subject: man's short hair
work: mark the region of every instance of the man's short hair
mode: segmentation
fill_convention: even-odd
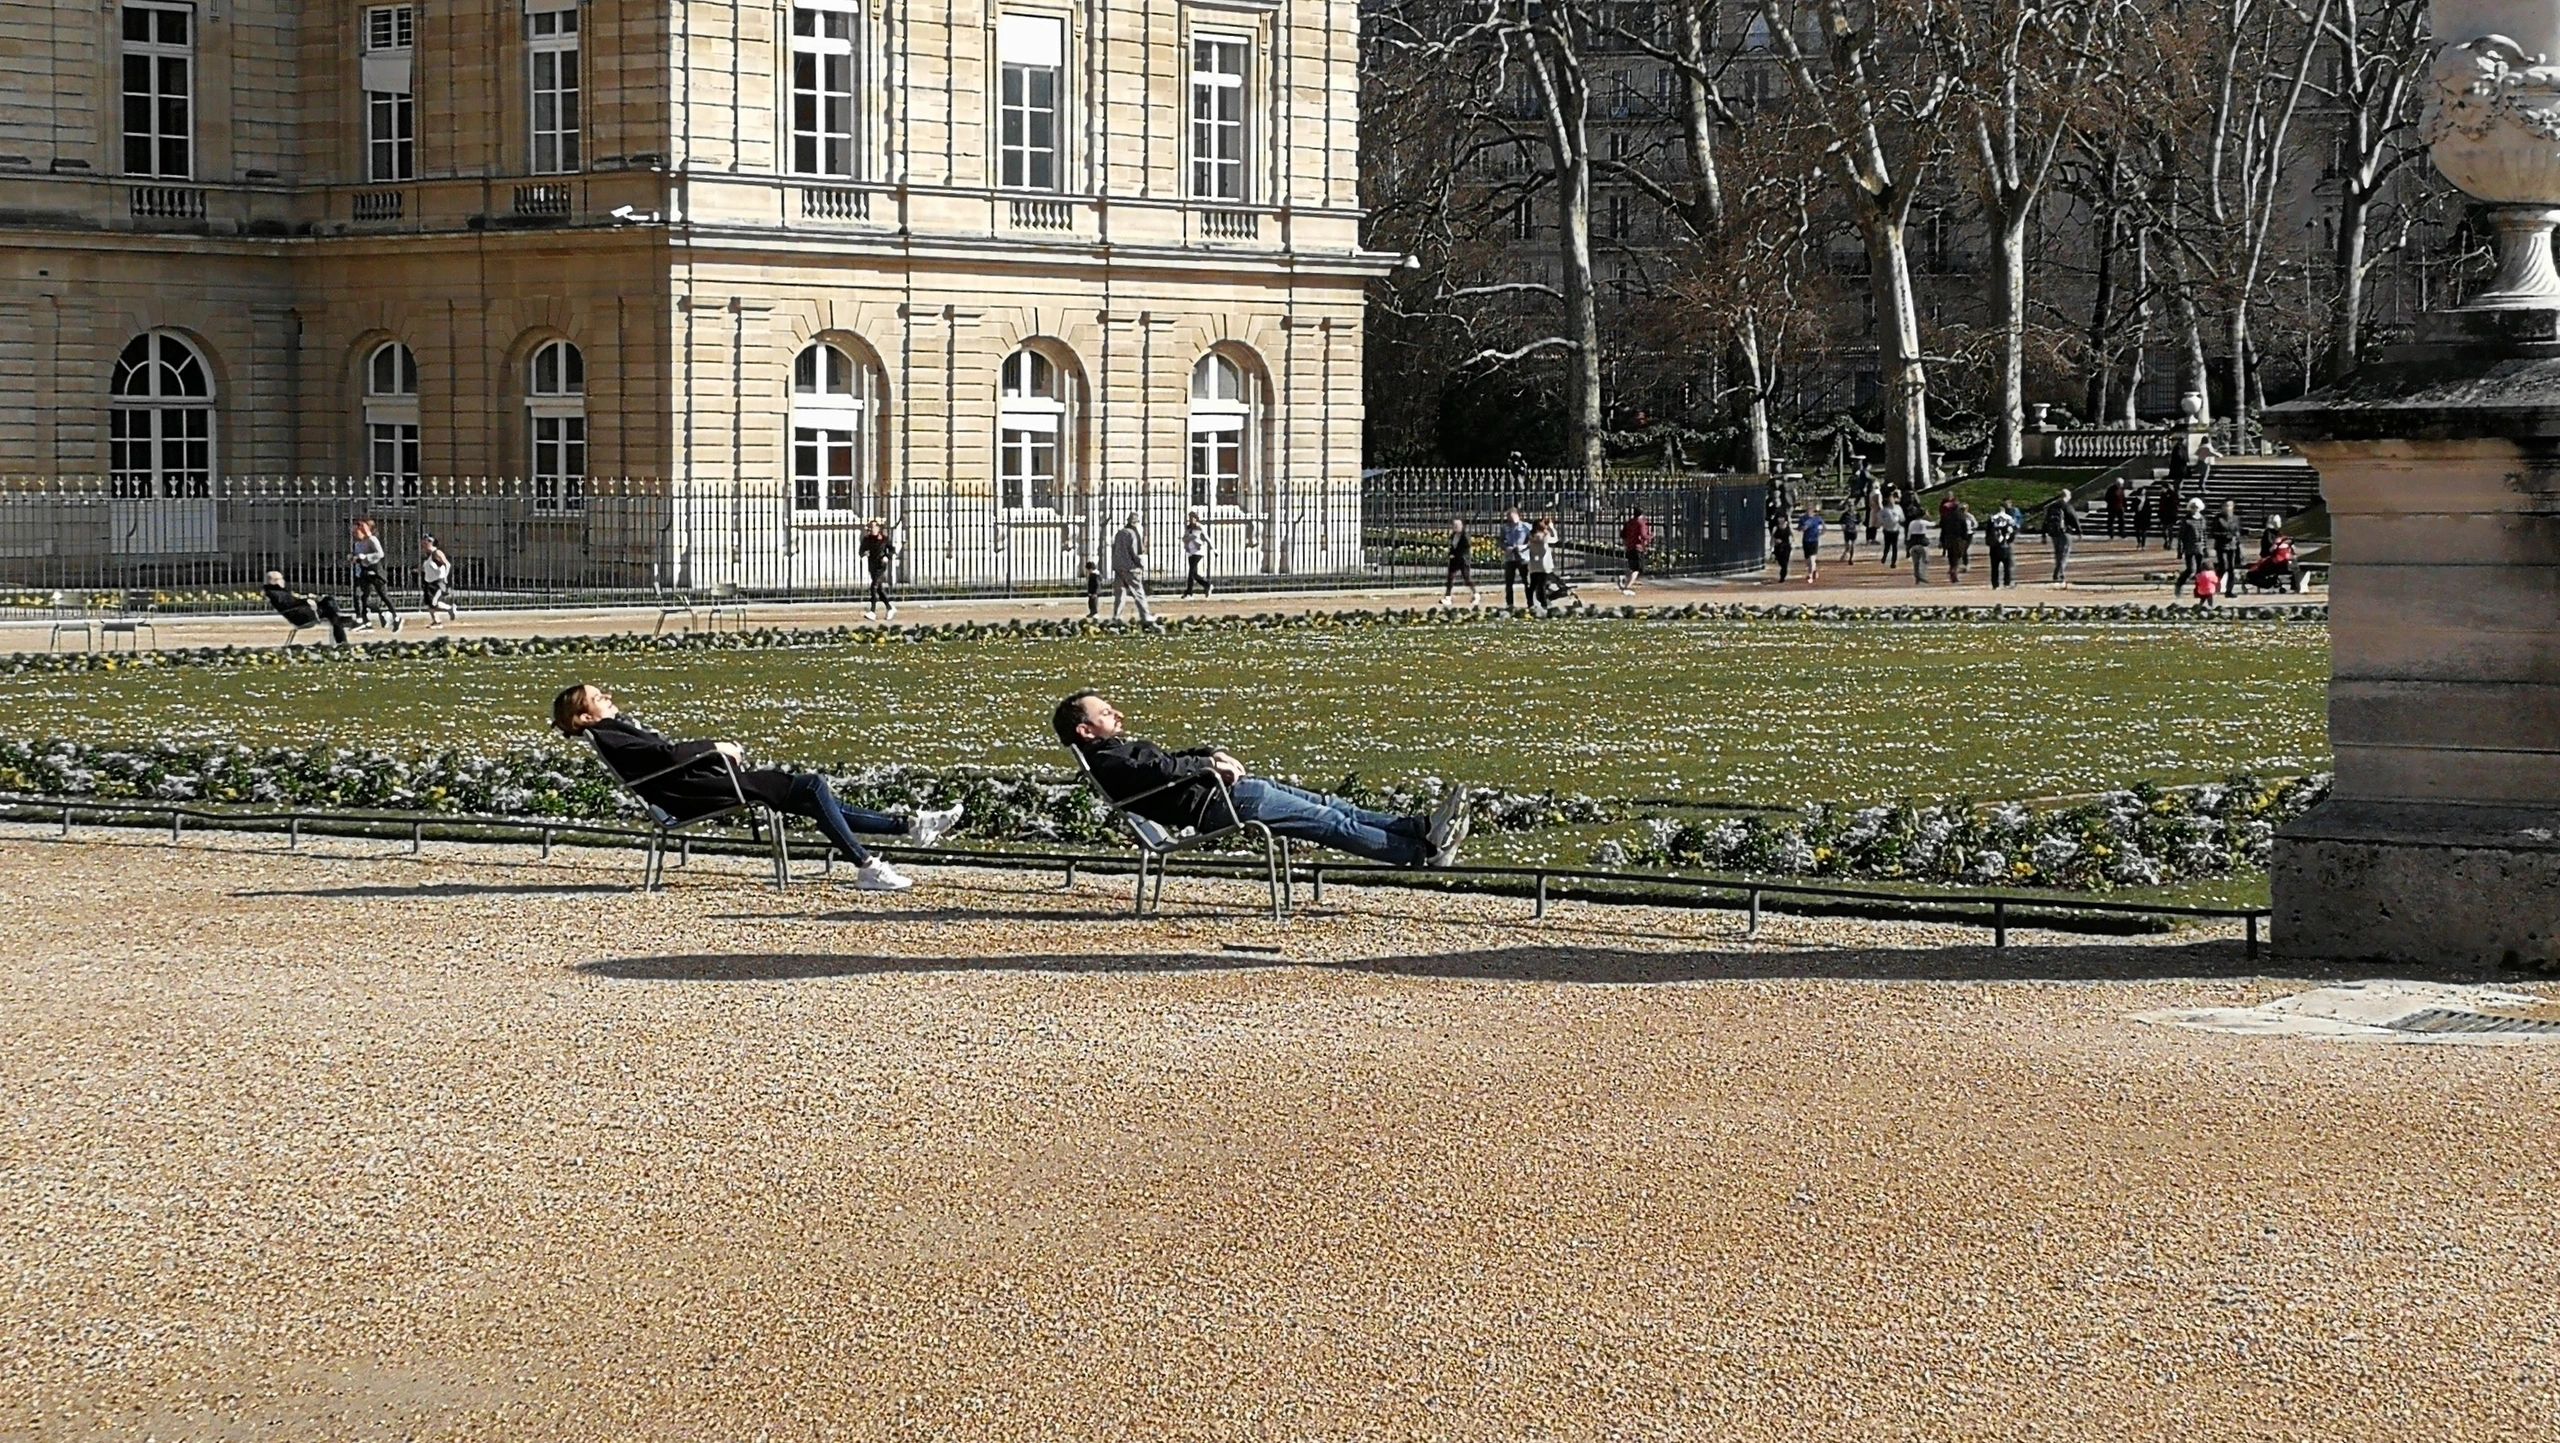
[[[1061,743],[1070,747],[1080,746],[1081,740],[1075,732],[1085,719],[1084,702],[1099,695],[1096,691],[1088,689],[1076,691],[1059,702],[1053,713],[1053,728]]]
[[[552,706],[552,720],[554,725],[564,736],[575,737],[581,735],[584,729],[577,724],[585,709],[584,694],[592,684],[580,682],[569,686],[557,694]]]

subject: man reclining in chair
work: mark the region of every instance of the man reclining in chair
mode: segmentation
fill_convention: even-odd
[[[651,777],[692,759],[704,763],[656,777],[641,788],[645,799],[678,819],[703,816],[736,805],[738,793],[777,812],[809,818],[856,867],[855,884],[860,890],[899,891],[913,886],[911,880],[857,842],[855,833],[897,836],[919,847],[933,846],[962,816],[963,807],[917,812],[907,822],[882,814],[844,808],[823,776],[774,768],[739,769],[737,792],[733,792],[726,767],[711,758],[743,759],[742,749],[728,741],[673,741],[620,715],[611,694],[600,686],[583,683],[567,687],[554,699],[553,722],[565,736],[589,738],[606,764],[624,779]]]
[[[1276,835],[1309,841],[1365,858],[1401,866],[1452,866],[1468,831],[1465,788],[1453,786],[1430,818],[1370,812],[1345,801],[1249,774],[1238,760],[1216,747],[1198,747],[1175,752],[1125,734],[1122,716],[1108,701],[1092,691],[1079,691],[1058,703],[1052,724],[1061,742],[1083,754],[1099,787],[1112,799],[1134,798],[1127,810],[1170,829],[1190,828],[1206,832],[1258,821]],[[1230,814],[1215,782],[1223,779],[1234,803]]]
[[[334,642],[343,645],[348,641],[349,622],[339,610],[334,598],[326,594],[312,595],[293,592],[287,587],[281,571],[270,571],[265,575],[264,594],[271,607],[291,625],[294,634],[307,627],[325,625],[330,628]]]

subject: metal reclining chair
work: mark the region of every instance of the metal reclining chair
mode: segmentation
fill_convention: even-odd
[[[1259,841],[1264,855],[1274,920],[1285,920],[1293,903],[1293,886],[1287,859],[1286,843],[1260,821],[1244,821],[1231,826],[1180,833],[1128,809],[1135,803],[1188,784],[1188,779],[1155,787],[1125,798],[1114,798],[1101,784],[1082,749],[1071,745],[1065,748],[1075,758],[1079,774],[1133,842],[1140,860],[1132,915],[1144,918],[1160,910],[1166,858],[1175,853],[1207,846],[1242,833]],[[1211,776],[1229,816],[1235,816],[1232,796],[1223,778]],[[1152,872],[1155,894],[1150,902],[1148,880]]]
[[[790,867],[788,843],[781,817],[761,802],[745,797],[738,761],[722,752],[691,758],[636,778],[622,776],[597,748],[597,757],[625,791],[642,805],[650,826],[641,890],[648,893],[663,885],[666,842],[670,836],[705,823],[743,814],[751,834],[763,841],[769,837],[775,889],[788,890]],[[705,812],[679,817],[649,797],[644,789],[654,781],[709,762],[720,764],[734,801]]]

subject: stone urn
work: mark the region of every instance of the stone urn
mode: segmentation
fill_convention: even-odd
[[[2487,205],[2499,257],[2499,270],[2489,288],[2466,304],[2471,309],[2560,309],[2560,271],[2555,271],[2549,236],[2560,219],[2560,63],[2560,0],[2434,0],[2429,17],[2437,49],[2420,130],[2437,168],[2459,188]]]

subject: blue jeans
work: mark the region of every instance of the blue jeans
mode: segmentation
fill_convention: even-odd
[[[887,815],[843,807],[824,777],[813,773],[795,776],[780,811],[813,819],[832,843],[856,866],[868,865],[872,856],[855,838],[855,832],[877,835],[904,835],[907,824]]]
[[[1372,860],[1403,866],[1421,865],[1430,856],[1425,818],[1370,812],[1341,799],[1250,776],[1231,788],[1239,820],[1263,822],[1275,835],[1312,842]]]

